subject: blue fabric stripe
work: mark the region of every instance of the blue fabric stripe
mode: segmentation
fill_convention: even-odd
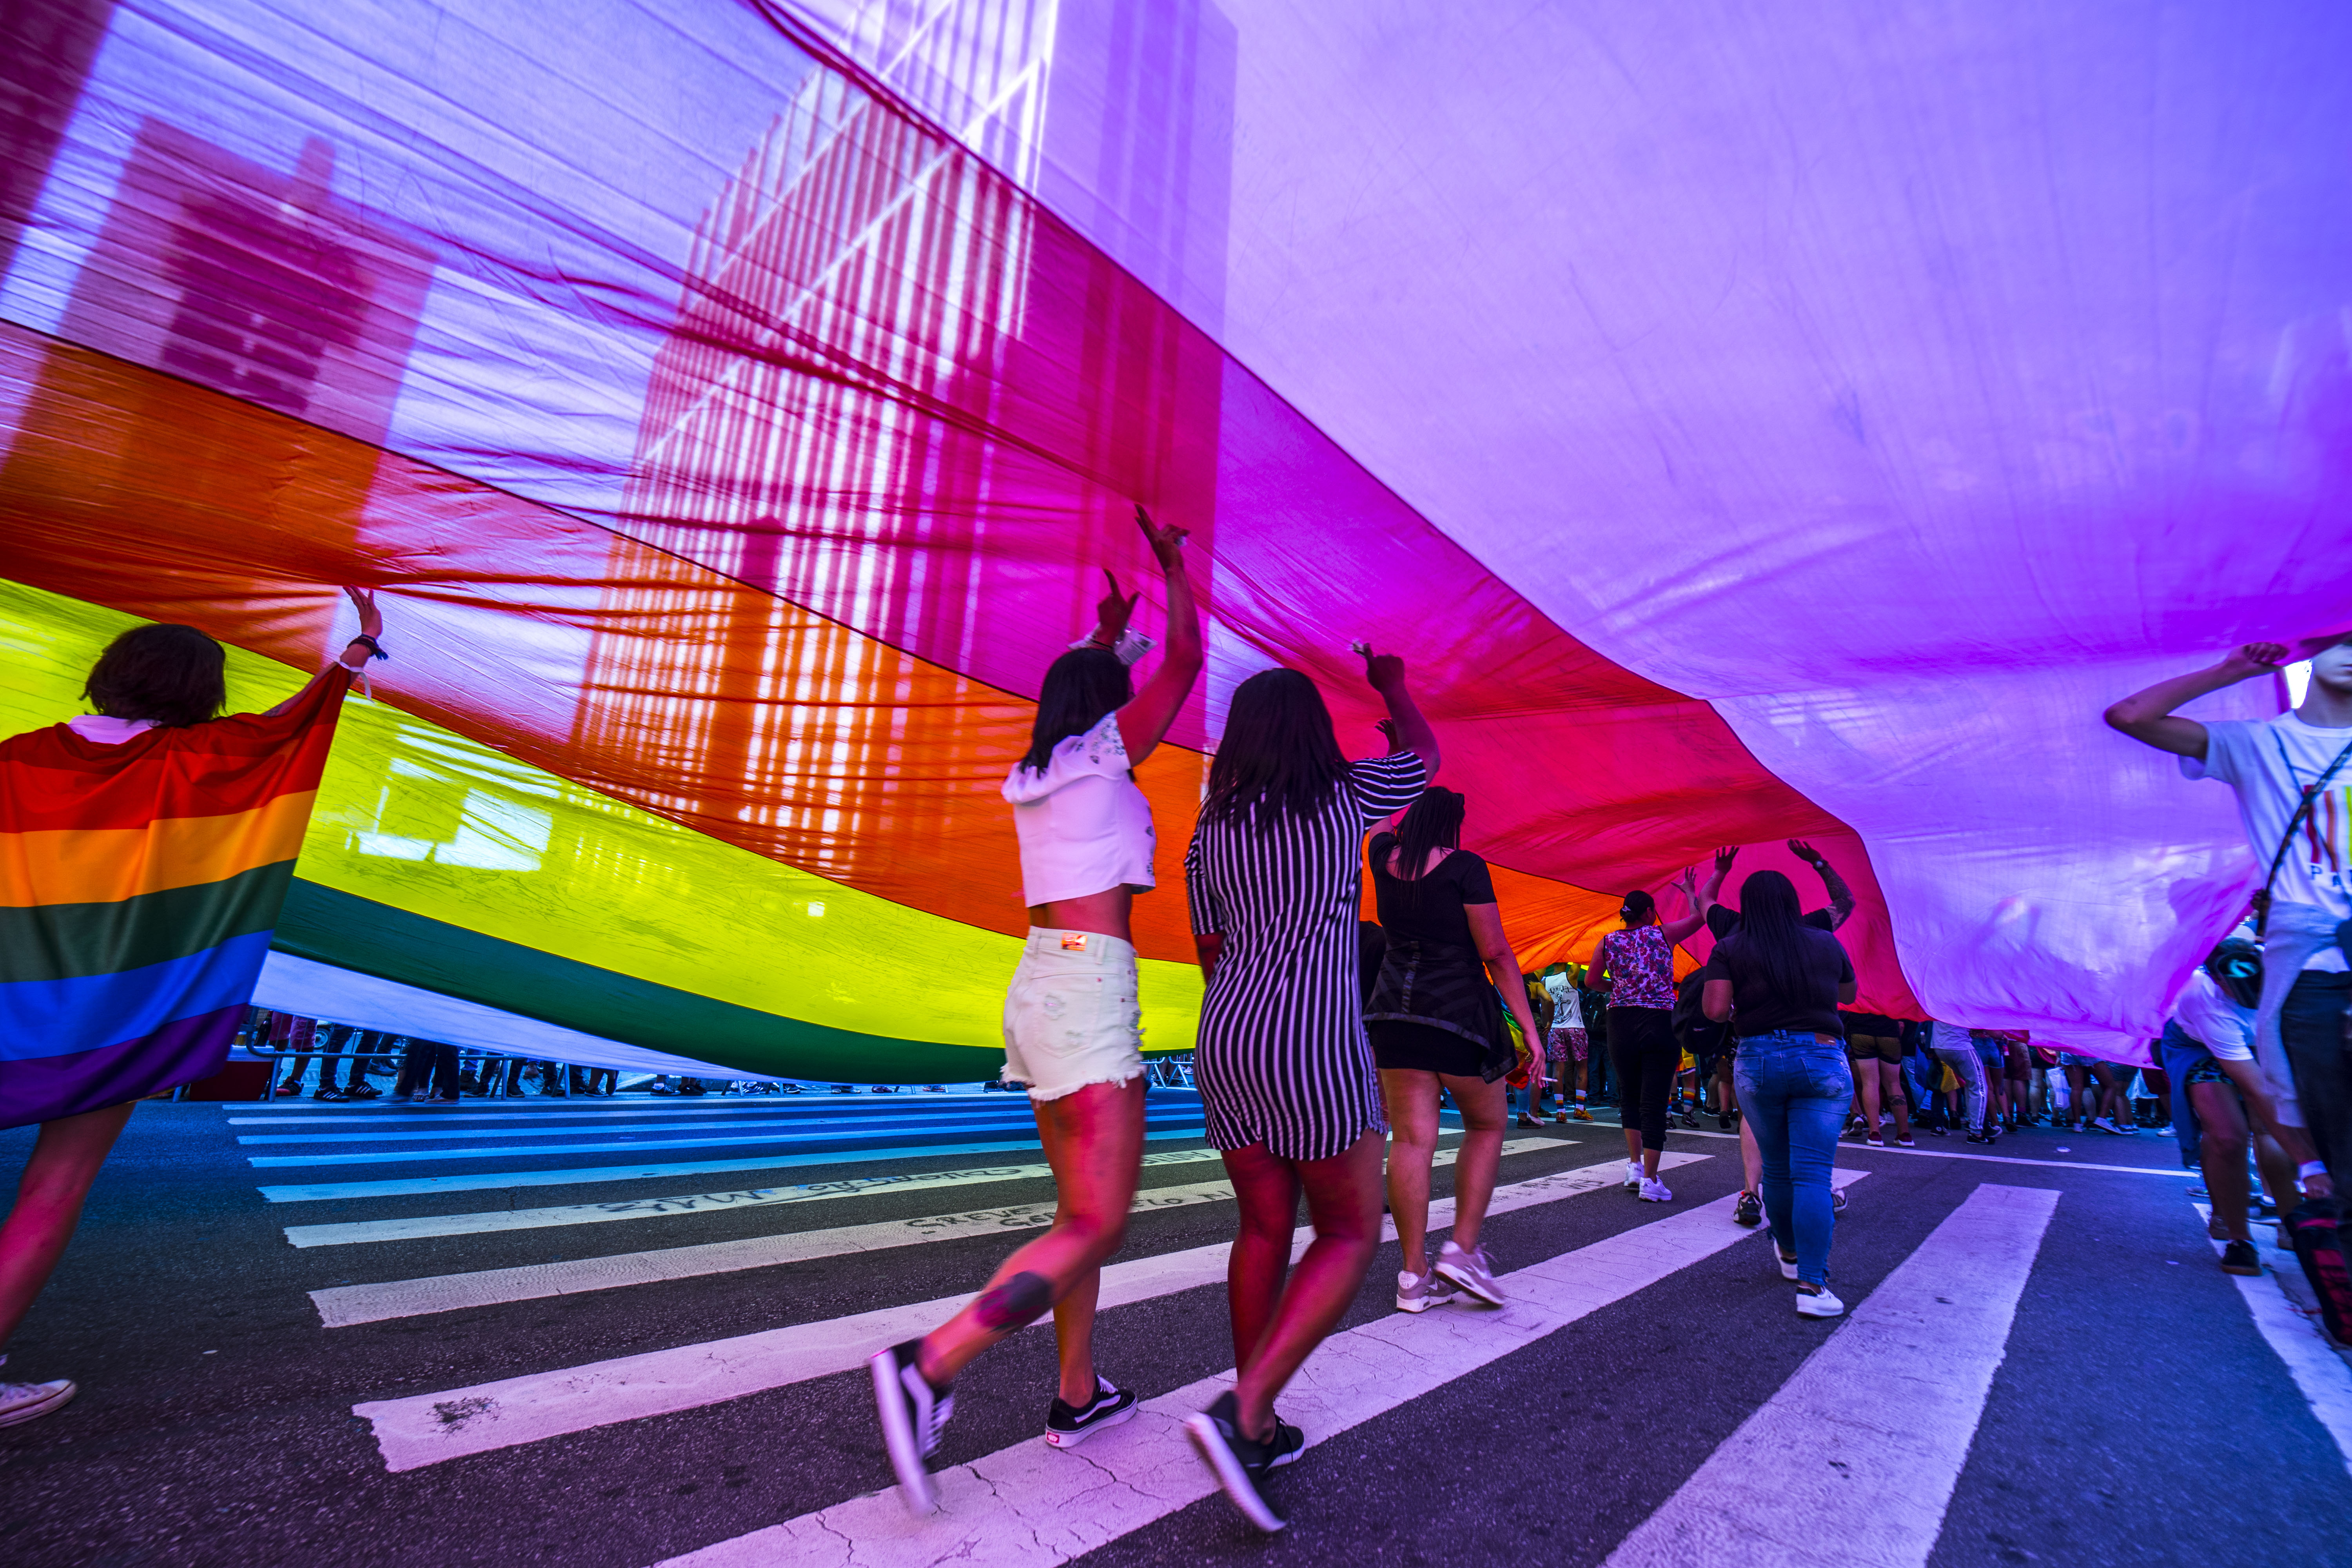
[[[0,984],[0,1061],[30,1061],[76,1053],[140,1038],[174,1020],[202,1015],[249,1000],[272,939],[266,930],[237,937],[186,957],[105,975]]]

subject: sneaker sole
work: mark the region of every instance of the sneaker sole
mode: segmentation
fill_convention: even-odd
[[[1244,1466],[1218,1432],[1215,1422],[1203,1412],[1185,1418],[1186,1432],[1201,1459],[1208,1466],[1230,1501],[1257,1528],[1266,1533],[1279,1532],[1287,1523],[1272,1510],[1250,1479]]]
[[[908,1510],[919,1517],[929,1515],[937,1510],[937,1492],[926,1466],[906,1407],[906,1394],[898,1385],[898,1368],[894,1352],[887,1349],[869,1358],[868,1364],[886,1447]]]
[[[1451,1300],[1453,1296],[1449,1294],[1443,1297],[1424,1297],[1412,1300],[1402,1295],[1395,1297],[1397,1310],[1403,1312],[1417,1314]]]
[[[47,1398],[33,1405],[22,1406],[0,1415],[0,1426],[10,1426],[31,1420],[54,1412],[73,1399],[79,1392],[77,1384],[68,1383],[65,1388],[55,1393]]]
[[[1505,1304],[1507,1298],[1496,1289],[1490,1285],[1483,1285],[1465,1273],[1451,1270],[1442,1262],[1434,1266],[1436,1272],[1457,1287],[1461,1290],[1476,1298],[1488,1305],[1499,1307]]]
[[[1049,1427],[1045,1436],[1047,1445],[1065,1449],[1074,1447],[1097,1433],[1122,1424],[1133,1417],[1139,1410],[1139,1400],[1110,1414],[1097,1417],[1086,1425],[1067,1431]]]

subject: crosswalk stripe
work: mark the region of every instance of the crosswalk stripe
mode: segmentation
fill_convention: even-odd
[[[799,1568],[918,1568],[981,1562],[993,1568],[1049,1568],[1123,1537],[1215,1492],[1215,1486],[1191,1451],[1180,1423],[1231,1386],[1230,1370],[1143,1403],[1137,1417],[1066,1455],[1033,1438],[937,1473],[940,1509],[928,1520],[912,1519],[893,1487],[667,1560],[659,1568],[761,1568],[787,1561]],[[1727,1196],[1506,1275],[1512,1300],[1501,1310],[1439,1310],[1416,1316],[1389,1315],[1330,1337],[1308,1360],[1281,1398],[1283,1417],[1306,1430],[1310,1447],[1409,1403],[1761,1232],[1727,1224],[1733,1198]],[[1838,1170],[1832,1179],[1843,1187],[1867,1173]]]
[[[1043,1145],[1034,1138],[1026,1141],[997,1141],[786,1154],[705,1161],[294,1184],[264,1185],[257,1189],[268,1202],[284,1203],[419,1195],[441,1193],[661,1179],[694,1174],[875,1163],[973,1153],[1007,1153],[1041,1149]],[[1203,1135],[1199,1130],[1146,1132],[1146,1142],[1197,1141]]]
[[[576,1225],[668,1217],[722,1210],[859,1196],[881,1192],[1015,1182],[1050,1177],[1050,1165],[1034,1163],[929,1173],[898,1173],[878,1176],[843,1178],[798,1185],[465,1214],[285,1226],[289,1244],[300,1247],[373,1243]],[[1216,1150],[1203,1148],[1146,1153],[1141,1163],[1148,1169],[1219,1160]],[[1570,1145],[1574,1141],[1552,1137],[1506,1141],[1501,1152],[1505,1156]],[[1440,1150],[1438,1159],[1450,1162],[1452,1152]],[[1458,1137],[1459,1131],[1448,1130],[1441,1137]]]
[[[1938,1535],[2007,1343],[2016,1309],[2059,1196],[2055,1190],[1981,1184],[1835,1329],[1823,1345],[1607,1558],[1607,1568],[1696,1568],[1735,1561],[1751,1568],[1924,1568]]]
[[[507,1127],[446,1130],[246,1134],[236,1138],[240,1146],[401,1142],[466,1137],[494,1141],[597,1135],[611,1138],[654,1132],[710,1131],[709,1123],[636,1122],[625,1127]],[[796,1129],[855,1127],[867,1135],[919,1131],[927,1128],[948,1131],[992,1127],[1034,1127],[1034,1118],[1025,1112],[994,1117],[971,1116],[953,1120],[908,1116],[880,1119],[844,1118],[789,1118],[737,1120],[725,1124],[729,1130],[744,1127]],[[1167,1120],[1198,1117],[1198,1110],[1168,1112]]]
[[[738,1239],[725,1242],[372,1284],[329,1287],[310,1292],[327,1328],[791,1263],[984,1234],[1041,1227],[1050,1223],[1057,1205],[1046,1201],[970,1212]],[[1144,1188],[1137,1194],[1132,1209],[1139,1213],[1230,1199],[1230,1184],[1220,1183]],[[1443,1167],[1454,1163],[1459,1148],[1438,1149],[1432,1163]],[[1568,1146],[1568,1140],[1523,1141],[1552,1150]]]
[[[691,1117],[719,1120],[777,1115],[899,1117],[970,1113],[972,1110],[1003,1108],[1026,1112],[1026,1101],[999,1096],[929,1098],[911,1105],[883,1104],[861,1106],[832,1101],[805,1105],[763,1101],[734,1105],[705,1106],[660,1102],[618,1108],[567,1109],[558,1105],[530,1107],[528,1114],[452,1109],[419,1111],[404,1109],[342,1112],[280,1112],[226,1117],[227,1126],[352,1126],[396,1123],[446,1125],[466,1122],[561,1121],[659,1117]],[[1183,1102],[1173,1096],[1153,1096],[1149,1102],[1152,1110]]]
[[[975,1121],[836,1132],[706,1136],[694,1138],[547,1145],[521,1148],[504,1145],[421,1150],[375,1151],[310,1154],[247,1156],[248,1164],[258,1169],[502,1158],[583,1153],[607,1154],[630,1152],[784,1142],[853,1143],[882,1136],[920,1136],[927,1132],[960,1132],[970,1134],[993,1131],[1018,1131],[1035,1128],[1033,1118],[1017,1121]],[[1202,1131],[1196,1111],[1180,1111],[1166,1117],[1147,1117],[1147,1126],[1166,1128],[1181,1122],[1195,1131]],[[617,1128],[607,1132],[608,1139],[624,1136]]]
[[[2051,1168],[2072,1171],[2106,1172],[2195,1180],[2198,1173],[2187,1170],[1969,1152],[1965,1150],[1926,1147],[1906,1149],[1892,1145],[1874,1146],[1843,1141],[1838,1145],[1840,1155],[1853,1153],[1885,1154]],[[1672,1128],[1671,1136],[1738,1140],[1739,1133]]]
[[[399,1471],[571,1433],[706,1405],[855,1368],[877,1347],[928,1331],[962,1305],[967,1292],[959,1295],[451,1390],[357,1405],[352,1413],[370,1422],[388,1469]],[[1230,1243],[1221,1243],[1115,1263],[1102,1269],[1099,1303],[1104,1310],[1224,1280]],[[1489,1210],[1495,1214],[1617,1185],[1622,1165],[1611,1161],[1498,1188]],[[1431,1205],[1431,1228],[1451,1224],[1452,1201],[1444,1199]],[[1312,1239],[1310,1229],[1297,1230],[1294,1256]],[[1707,1156],[1668,1156],[1679,1164]]]
[[[2275,1280],[2266,1276],[2231,1276],[2249,1310],[2258,1332],[2280,1358],[2317,1421],[2328,1432],[2352,1472],[2352,1366],[2329,1344],[2320,1325],[2296,1308]],[[2204,1222],[2211,1219],[2210,1204],[2193,1204]],[[2224,1243],[2214,1239],[2212,1248],[2218,1255]],[[2285,1265],[2273,1265],[2283,1272]]]

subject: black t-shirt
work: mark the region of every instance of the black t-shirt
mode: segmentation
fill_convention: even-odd
[[[1389,874],[1388,860],[1397,843],[1393,835],[1382,833],[1371,840],[1370,854],[1379,920],[1390,943],[1417,941],[1475,947],[1464,906],[1496,902],[1488,866],[1479,856],[1465,850],[1454,849],[1415,883],[1406,883]]]
[[[1363,999],[1369,1002],[1384,961],[1388,942],[1382,928],[1375,922],[1359,920],[1360,983]]]
[[[1718,942],[1737,930],[1740,922],[1739,912],[1716,903],[1707,910],[1705,918],[1709,931]],[[1826,932],[1833,932],[1837,926],[1833,910],[1826,908],[1803,914],[1801,923]]]
[[[1741,934],[1736,932],[1717,945],[1707,964],[1713,978],[1728,979],[1734,986],[1734,1031],[1742,1039],[1770,1031],[1788,1029],[1843,1037],[1838,1005],[1842,986],[1854,978],[1854,971],[1842,944],[1831,933],[1809,926],[1800,930],[1803,959],[1802,994],[1792,996],[1775,995],[1763,971],[1752,959]]]

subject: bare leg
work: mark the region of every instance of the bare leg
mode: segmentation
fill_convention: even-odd
[[[2227,1085],[2202,1082],[2190,1085],[2189,1097],[2203,1129],[2200,1158],[2213,1215],[2208,1233],[2224,1239],[2249,1239],[2247,1222],[2250,1196],[2247,1168],[2248,1130],[2238,1097]]]
[[[47,1282],[75,1230],[89,1187],[132,1110],[135,1101],[44,1122],[19,1180],[16,1200],[0,1229],[0,1345],[12,1335]]]
[[[1143,1142],[1145,1094],[1140,1078],[1121,1084],[1091,1084],[1054,1100],[1032,1103],[1059,1196],[1055,1226],[1006,1258],[974,1301],[923,1340],[918,1359],[921,1373],[936,1386],[944,1387],[976,1356],[1085,1285],[1090,1301],[1101,1263],[1118,1249],[1132,1203]],[[1091,1398],[1094,1384],[1090,1362],[1076,1384]],[[1066,1396],[1073,1383],[1066,1339],[1062,1379]],[[1066,1331],[1069,1320],[1056,1311],[1056,1331]]]
[[[1437,1095],[1438,1075],[1423,1070],[1381,1068],[1379,1073],[1383,1102],[1392,1129],[1386,1178],[1389,1210],[1397,1228],[1403,1270],[1418,1277],[1429,1273],[1426,1237],[1433,1159],[1438,1133]],[[1286,1259],[1289,1226],[1285,1224],[1285,1255]]]
[[[1466,1132],[1455,1166],[1455,1208],[1451,1237],[1465,1251],[1475,1249],[1496,1180],[1507,1115],[1504,1087],[1499,1081],[1489,1084],[1477,1078],[1446,1075],[1442,1080],[1461,1110]],[[1425,1177],[1423,1188],[1424,1222],[1427,1188]]]
[[[1881,1059],[1877,1064],[1877,1075],[1881,1081],[1881,1102],[1895,1121],[1898,1141],[1909,1142],[1912,1137],[1904,1079],[1899,1062],[1890,1063]]]
[[[1867,1134],[1872,1137],[1879,1137],[1881,1118],[1881,1091],[1877,1073],[1866,1070],[1853,1073]],[[1868,1058],[1855,1058],[1866,1067]]]
[[[1241,1370],[1236,1387],[1239,1424],[1244,1435],[1261,1442],[1274,1436],[1273,1402],[1303,1362],[1327,1336],[1360,1289],[1381,1237],[1380,1194],[1381,1136],[1368,1131],[1344,1153],[1328,1160],[1298,1162],[1290,1167],[1305,1194],[1316,1235],[1280,1295],[1273,1318]],[[1244,1152],[1264,1162],[1277,1163],[1261,1148]]]
[[[1254,1351],[1265,1340],[1283,1295],[1297,1224],[1299,1179],[1295,1166],[1270,1154],[1261,1144],[1223,1152],[1222,1158],[1239,1208],[1238,1231],[1228,1262],[1228,1301],[1235,1368],[1245,1370]]]
[[[1092,1335],[1099,1293],[1100,1266],[1085,1273],[1055,1305],[1053,1310],[1059,1363],[1059,1397],[1075,1407],[1082,1407],[1093,1400],[1097,1392],[1092,1349]]]
[[[2259,1068],[2251,1060],[2216,1062],[2244,1100],[2259,1132],[2254,1143],[2256,1160],[2272,1199],[2283,1213],[2301,1202],[2301,1189],[2295,1174],[2298,1164],[2317,1158],[2316,1148],[2305,1129],[2285,1126],[2278,1121],[2274,1103]]]
[[[1744,1117],[1740,1120],[1739,1135],[1745,1191],[1760,1195],[1762,1167],[1760,1152],[1748,1119]]]

